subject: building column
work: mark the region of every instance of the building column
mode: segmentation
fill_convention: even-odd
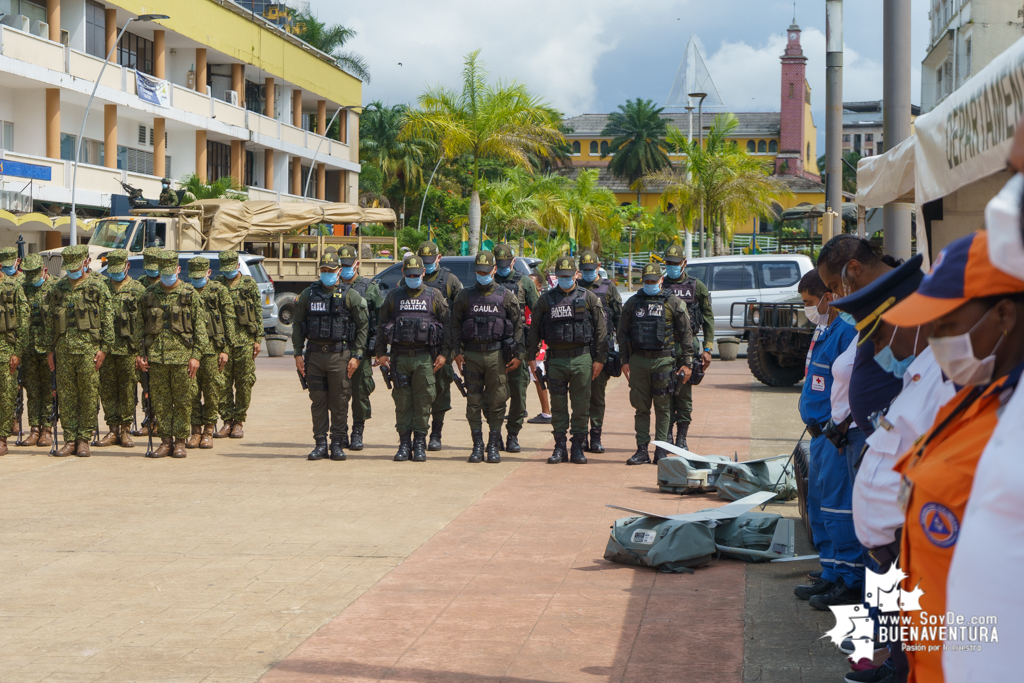
[[[340,182],[339,189],[339,202],[346,203],[347,199],[348,171],[342,169],[339,173]]]
[[[326,136],[326,131],[327,120],[326,111],[326,100],[319,100],[317,106],[317,134],[321,136]]]
[[[208,165],[207,154],[207,131],[203,130],[197,130],[195,134],[195,174],[204,182],[208,182],[208,176],[207,169]]]
[[[111,50],[114,48],[118,30],[117,23],[117,10],[109,8],[105,10],[105,47],[107,55],[111,54]],[[116,57],[113,61],[117,62]]]
[[[60,0],[46,0],[46,15],[48,27],[48,37],[50,41],[56,42],[60,43],[61,19],[61,4]]]
[[[117,169],[117,105],[111,104],[104,105],[104,167],[112,169]]]
[[[299,88],[292,91],[292,125],[298,128],[302,128],[302,92]]]
[[[272,76],[265,78],[265,102],[264,115],[269,118],[274,119],[276,102],[275,95],[275,80]]]
[[[154,77],[160,79],[166,79],[166,59],[165,36],[165,31],[161,30],[154,30]]]
[[[165,118],[156,118],[153,120],[154,138],[154,156],[153,163],[154,175],[161,178],[165,177],[166,170],[165,165],[166,148],[165,141]]]
[[[302,181],[301,158],[299,157],[292,157],[292,179],[291,195],[301,196],[303,191]]]
[[[54,88],[47,88],[46,93],[46,157],[54,159],[60,159],[60,106],[61,102],[60,89]]]
[[[244,148],[242,140],[231,140],[231,175],[236,184],[240,186],[245,186],[244,169]]]
[[[242,64],[232,64],[232,88],[238,95],[238,105],[244,108],[245,105],[244,100],[244,72]]]
[[[205,95],[207,84],[207,52],[206,48],[196,48],[196,69],[195,90]]]
[[[318,200],[326,200],[326,167],[325,163],[318,163],[316,171],[317,175],[317,181],[316,196]]]
[[[339,141],[347,144],[348,132],[348,123],[349,111],[345,110],[339,117]]]
[[[264,154],[265,156],[264,172],[265,180],[265,189],[272,191],[274,190],[274,149],[266,149]]]

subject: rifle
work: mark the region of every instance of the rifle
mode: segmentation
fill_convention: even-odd
[[[454,383],[455,383],[459,391],[463,397],[467,397],[467,393],[466,386],[463,380],[455,370],[453,365],[452,370]]]
[[[15,413],[18,424],[18,438],[16,442],[17,447],[23,445],[23,422],[24,404],[23,381],[23,364],[19,364],[17,372],[17,391],[15,407]]]
[[[547,391],[548,389],[547,382],[547,378],[542,366],[538,364],[535,369],[534,374],[538,384],[542,390]]]
[[[90,446],[99,446],[100,430],[98,419],[98,409],[95,422],[93,439]]]
[[[148,448],[146,454],[147,458],[153,454],[153,423],[152,404],[150,394],[149,372],[140,372],[140,382],[142,386],[143,394],[144,421],[143,424],[148,424]]]
[[[138,436],[139,427],[137,421],[137,408],[139,403],[138,388],[138,384],[137,382],[133,384],[134,403],[133,412],[133,419],[132,428],[130,431],[131,436]]]
[[[57,425],[60,417],[59,412],[59,406],[57,392],[57,387],[56,370],[51,371],[51,388],[52,400],[50,420],[53,428],[53,442],[50,453],[51,455],[55,455],[58,449],[57,445],[58,443]]]

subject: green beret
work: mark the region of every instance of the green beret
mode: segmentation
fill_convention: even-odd
[[[22,261],[22,268],[23,272],[27,273],[41,271],[44,265],[41,256],[37,253],[28,253]]]
[[[225,250],[220,252],[219,257],[219,266],[220,270],[231,270],[238,262],[238,253],[234,250]]]
[[[152,270],[158,268],[159,263],[158,259],[162,249],[159,247],[148,247],[143,252],[144,268]]]
[[[176,273],[179,264],[177,252],[169,250],[162,250],[159,256],[159,266],[161,275],[168,275]]]
[[[5,247],[0,249],[0,265],[5,266],[14,266],[18,257],[18,252],[16,247]]]
[[[210,268],[210,261],[206,257],[196,256],[188,261],[188,273],[190,277],[197,276],[204,276]]]
[[[129,254],[125,249],[116,249],[106,253],[107,272],[122,273],[127,267]]]
[[[88,246],[79,244],[77,245],[65,247],[62,252],[63,266],[65,270],[74,271],[81,269],[88,254]]]

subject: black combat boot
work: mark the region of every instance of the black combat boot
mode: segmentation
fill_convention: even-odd
[[[398,451],[394,457],[394,461],[400,462],[409,460],[411,456],[411,431],[400,432],[400,443]]]
[[[681,448],[688,450],[687,439],[688,430],[690,423],[686,422],[678,422],[677,427],[675,441],[674,445]]]
[[[346,455],[343,449],[344,445],[343,439],[340,437],[333,437],[330,446],[330,459],[333,461],[341,461],[346,460]]]
[[[313,461],[323,459],[328,453],[327,439],[324,435],[323,437],[315,437],[315,448],[308,454],[307,459]]]
[[[835,583],[819,577],[812,580],[810,584],[801,585],[795,586],[794,593],[800,600],[808,600],[815,595],[822,595],[831,591]]]
[[[589,451],[593,453],[604,453],[605,451],[601,439],[602,430],[599,428],[591,428],[589,436]]]
[[[573,434],[571,438],[571,453],[569,461],[574,464],[587,464],[587,459],[584,453],[583,445],[586,440],[586,434]]]
[[[347,425],[337,437],[332,437],[332,441],[337,440],[340,444],[342,448],[348,448],[350,444],[349,439]]]
[[[650,464],[651,462],[648,452],[648,444],[638,444],[636,452],[626,461],[626,465],[635,465]]]
[[[488,444],[486,450],[486,463],[500,463],[501,460],[499,451],[502,444],[502,438],[500,429],[490,431]]]
[[[509,433],[507,436],[503,451],[504,450],[509,453],[518,453],[522,451],[518,440],[518,434]],[[500,436],[499,438],[499,444],[500,442]]]
[[[556,464],[564,462],[568,462],[568,453],[566,447],[566,436],[565,432],[554,432],[555,444],[553,452],[547,461],[548,464]]]
[[[860,587],[852,588],[847,586],[840,576],[836,583],[828,592],[810,596],[809,601],[811,607],[823,611],[829,611],[829,607],[833,606],[857,604],[861,602],[862,598],[862,592]]]
[[[363,448],[363,438],[364,423],[358,422],[352,424],[351,437],[348,446],[352,451],[361,451]]]
[[[442,447],[441,439],[443,426],[443,420],[432,420],[431,429],[429,437],[429,442],[426,446],[426,450],[433,451],[440,451]]]
[[[425,462],[426,458],[426,451],[428,448],[426,434],[420,433],[414,433],[413,435],[412,454],[411,461],[416,462]]]
[[[485,450],[482,432],[482,430],[471,431],[473,443],[473,450],[467,461],[470,463],[479,463],[483,461]]]
[[[657,465],[659,461],[663,458],[669,457],[670,453],[666,450],[660,447],[656,447],[653,459],[653,464]]]
[[[583,433],[585,434],[580,435],[581,441],[581,447],[585,453],[590,451],[590,445],[587,433]],[[576,438],[574,435],[571,440]]]

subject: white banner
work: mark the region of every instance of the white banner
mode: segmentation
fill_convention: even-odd
[[[170,107],[170,86],[168,81],[151,77],[141,72],[136,71],[136,81],[138,97],[144,101],[163,107]]]

